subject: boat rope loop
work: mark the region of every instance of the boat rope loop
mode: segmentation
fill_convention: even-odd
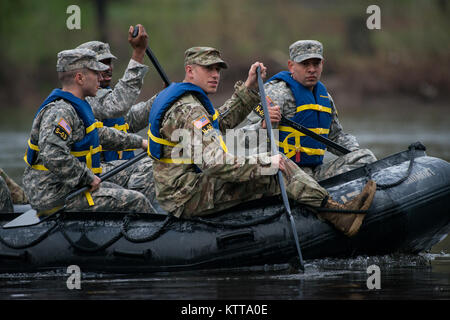
[[[88,247],[82,246],[73,241],[67,234],[65,230],[65,229],[62,217],[57,222],[58,225],[61,233],[70,245],[77,249],[78,250],[91,253],[101,251],[107,248],[113,244],[117,241],[122,237],[122,235],[121,230],[119,233],[103,244],[92,247]]]
[[[141,238],[135,238],[131,237],[128,233],[129,227],[130,222],[133,217],[139,217],[139,215],[133,214],[129,214],[125,216],[122,224],[121,235],[127,240],[134,243],[139,243],[148,242],[157,239],[163,232],[166,226],[170,224],[174,218],[173,216],[169,215],[167,217],[161,225],[156,231],[149,235],[145,237]]]
[[[8,242],[1,237],[0,238],[0,242],[6,246],[12,249],[17,249],[17,250],[21,249],[25,249],[34,246],[42,241],[57,227],[58,227],[58,223],[54,223],[51,227],[38,237],[34,240],[26,244],[15,244]]]
[[[394,187],[399,185],[402,183],[406,180],[407,180],[411,173],[413,168],[415,157],[415,150],[421,150],[425,151],[427,149],[426,148],[423,144],[419,142],[415,142],[408,147],[409,165],[407,172],[404,176],[397,181],[392,183],[387,184],[383,184],[377,183],[377,190],[382,190]],[[366,173],[367,180],[373,179],[372,178],[372,173],[371,168],[369,168],[367,164],[363,167]]]
[[[215,227],[223,227],[228,228],[235,229],[253,226],[266,223],[280,216],[285,212],[285,209],[286,208],[282,207],[278,209],[276,213],[269,216],[257,219],[255,219],[249,222],[243,223],[235,223],[217,222],[206,219],[200,218],[190,218],[189,221],[199,222],[200,223]]]

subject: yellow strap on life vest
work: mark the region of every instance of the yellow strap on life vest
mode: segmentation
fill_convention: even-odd
[[[130,124],[126,123],[122,125],[115,124],[113,127],[113,128],[118,130],[120,131],[127,132],[128,128],[129,130],[129,125]]]
[[[27,160],[27,152],[25,152],[24,160],[27,164],[29,166],[33,168],[34,169],[44,171],[48,171],[48,169],[43,165],[31,165]],[[38,146],[32,143],[31,144],[31,139],[29,139],[28,142],[29,147],[33,150],[39,152],[40,150]]]
[[[321,112],[332,113],[332,109],[328,107],[326,107],[316,104],[306,104],[304,105],[298,106],[296,111],[297,113],[302,111],[309,110],[315,110]]]
[[[220,113],[216,110],[212,118],[214,122],[217,118],[218,118],[220,114],[218,114]]]
[[[93,171],[94,174],[98,174],[102,172],[102,168],[101,167],[97,168],[93,168],[92,165],[92,155],[102,151],[102,146],[100,145],[94,149],[91,145],[89,150],[79,151],[71,151],[71,154],[76,157],[85,157],[86,161],[86,166]]]
[[[155,136],[151,133],[150,127],[149,125],[148,135],[150,138],[150,139],[159,144],[161,144],[173,147],[177,145],[176,144],[164,139],[160,138],[159,138]]]
[[[40,151],[38,145],[33,144],[31,143],[31,139],[29,139],[28,142],[29,147],[33,150],[38,151]]]
[[[84,193],[84,194],[88,202],[89,206],[94,206],[94,202],[91,194],[89,194],[91,193],[87,191],[85,192]]]
[[[295,129],[291,127],[283,126],[279,126],[279,130],[289,133],[282,142],[277,141],[277,145],[283,148],[283,153],[289,158],[293,157],[298,151],[303,152],[309,155],[325,155],[325,150],[317,148],[310,148],[301,146],[300,141],[300,137],[306,135]],[[330,129],[321,128],[313,128],[309,129],[317,134],[328,134]],[[293,137],[295,140],[294,145],[288,143],[288,139]]]
[[[103,123],[99,121],[98,121],[94,123],[93,124],[86,128],[86,134],[87,134],[94,130],[94,129],[103,127]]]

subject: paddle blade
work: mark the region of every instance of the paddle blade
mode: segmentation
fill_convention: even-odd
[[[40,219],[38,215],[36,210],[32,209],[30,209],[13,220],[9,222],[4,225],[3,226],[4,229],[20,227],[25,226],[31,226],[40,223]]]
[[[61,210],[65,206],[61,206],[63,205],[52,208],[51,210],[47,210],[38,212],[33,209],[31,209],[22,214],[18,217],[2,226],[5,229],[30,226],[36,225],[42,222],[48,218]]]

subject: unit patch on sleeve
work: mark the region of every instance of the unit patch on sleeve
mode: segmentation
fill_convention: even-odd
[[[261,105],[258,104],[253,110],[260,118],[264,118],[264,111]]]

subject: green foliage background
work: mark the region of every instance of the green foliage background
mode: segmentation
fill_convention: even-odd
[[[450,5],[448,0],[412,0],[382,1],[364,0],[351,1],[247,0],[136,0],[127,1],[61,0],[2,0],[0,4],[0,39],[2,43],[0,73],[0,108],[19,107],[35,108],[51,89],[58,86],[55,69],[57,51],[75,47],[84,41],[103,40],[110,42],[114,54],[119,57],[114,76],[117,81],[127,65],[131,52],[127,39],[128,26],[142,23],[150,36],[149,44],[172,81],[180,81],[183,75],[183,52],[189,47],[199,45],[218,47],[231,68],[223,74],[222,92],[228,92],[236,80],[245,78],[249,64],[256,60],[263,61],[268,67],[271,75],[285,68],[290,44],[298,39],[317,39],[323,43],[326,62],[324,77],[330,77],[330,90],[340,91],[345,90],[360,95],[399,94],[416,95],[421,98],[436,99],[447,97],[450,87],[447,73],[450,65]],[[381,9],[381,30],[366,29],[367,7],[376,3]],[[81,8],[81,30],[67,30],[67,6],[75,4]],[[143,96],[149,97],[161,88],[161,81],[153,68],[146,77]],[[105,24],[99,25],[97,7],[98,2],[103,2],[106,13]],[[101,30],[106,33],[106,39],[101,39]]]

